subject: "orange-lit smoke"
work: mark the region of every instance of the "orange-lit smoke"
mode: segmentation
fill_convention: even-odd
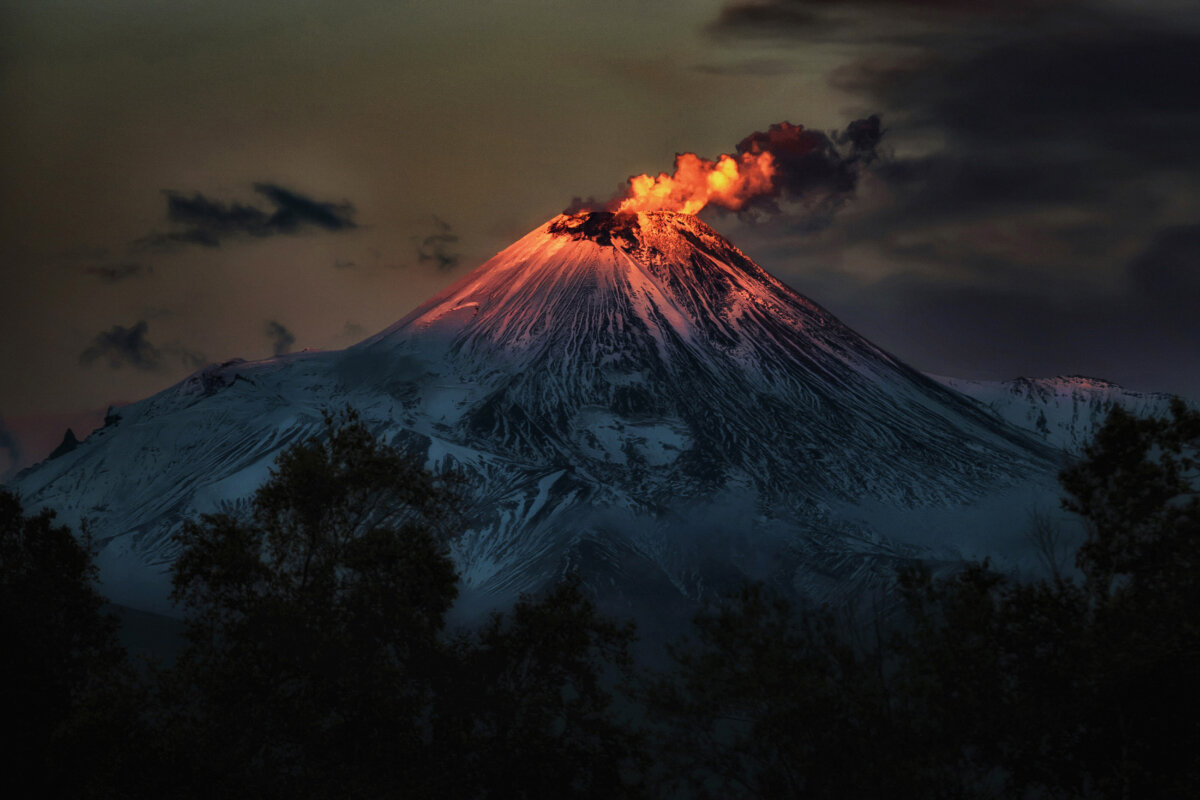
[[[787,122],[772,123],[766,131],[756,131],[739,142],[732,153],[721,155],[714,162],[690,152],[676,155],[673,173],[634,175],[616,197],[604,203],[576,197],[565,213],[577,213],[584,210],[626,213],[657,211],[696,214],[709,206],[753,217],[765,214],[791,213],[796,208],[835,210],[854,193],[861,170],[878,158],[877,149],[885,130],[878,114],[851,122],[844,131],[827,134]]]
[[[650,211],[670,211],[694,215],[710,203],[734,211],[740,210],[752,199],[774,191],[775,160],[770,152],[760,151],[735,155],[723,154],[715,162],[691,153],[676,155],[674,173],[662,172],[656,178],[644,173],[630,178],[628,195],[617,203],[615,209],[618,213]]]

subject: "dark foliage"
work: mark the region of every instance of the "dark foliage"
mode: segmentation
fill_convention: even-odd
[[[658,778],[665,789],[689,797],[886,797],[903,795],[902,786],[886,784],[895,761],[902,760],[903,743],[895,739],[887,713],[884,685],[875,662],[849,643],[833,616],[824,610],[798,614],[781,596],[756,583],[729,597],[720,608],[700,614],[695,620],[696,638],[671,649],[677,668],[648,684],[643,699],[652,718],[658,721],[662,755]]]
[[[128,795],[133,789],[127,770],[132,760],[127,749],[144,743],[135,676],[116,637],[117,624],[93,586],[96,573],[88,541],[78,542],[67,527],[55,525],[52,512],[26,516],[16,495],[0,489],[0,706],[3,716],[0,744],[7,764],[6,781],[35,796],[98,797]]]
[[[523,597],[507,615],[496,614],[479,632],[458,642],[454,663],[458,669],[443,708],[447,751],[455,753],[455,777],[463,796],[505,798],[616,798],[641,796],[640,777],[645,765],[644,743],[619,711],[617,687],[629,682],[631,666],[629,649],[634,637],[632,626],[620,626],[601,617],[576,580],[567,580],[540,598]]]
[[[390,786],[418,787],[434,779],[429,725],[442,652],[439,641],[445,614],[457,595],[457,577],[446,546],[453,523],[447,511],[455,507],[453,488],[424,469],[417,460],[375,440],[351,412],[342,419],[326,418],[327,433],[287,449],[254,497],[251,514],[214,514],[186,526],[179,538],[184,550],[174,566],[174,597],[187,613],[188,643],[172,675],[181,752],[190,753],[191,782],[199,795],[217,790],[265,796],[314,796],[378,794]]]
[[[838,623],[829,609],[796,611],[765,587],[751,585],[696,621],[696,640],[674,649],[675,669],[651,682],[644,701],[658,720],[663,783],[687,796],[808,797],[1200,797],[1200,632],[1195,611],[1200,605],[1200,473],[1200,415],[1176,402],[1170,419],[1135,419],[1117,408],[1079,462],[1062,473],[1066,507],[1081,514],[1090,534],[1078,554],[1081,584],[1056,575],[1047,580],[1019,582],[994,572],[985,561],[940,580],[918,565],[900,573],[901,608],[886,636],[865,637]]]
[[[445,616],[457,595],[457,578],[447,545],[460,526],[455,479],[425,471],[420,457],[378,442],[351,412],[327,420],[327,433],[286,450],[253,500],[251,514],[215,514],[187,526],[180,537],[184,550],[174,567],[175,597],[188,613],[188,645],[166,682],[174,743],[167,749],[188,764],[184,792],[289,797],[621,797],[631,793],[638,777],[637,739],[615,715],[610,689],[628,666],[631,631],[603,619],[574,583],[565,583],[539,598],[525,598],[473,634],[451,638],[444,633]]]
[[[1085,741],[1088,771],[1103,792],[1127,796],[1194,796],[1200,793],[1200,699],[1196,677],[1200,673],[1200,433],[1200,413],[1175,400],[1168,419],[1137,419],[1116,408],[1079,463],[1064,471],[1060,479],[1069,496],[1063,504],[1082,515],[1089,528],[1076,562],[1085,575],[1090,614],[1087,618],[1095,656],[1090,677],[1096,717]]]

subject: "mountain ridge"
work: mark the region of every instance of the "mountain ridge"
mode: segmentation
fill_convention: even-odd
[[[1104,379],[1079,375],[1061,375],[1041,378],[1019,377],[1004,381],[981,381],[930,375],[933,379],[972,398],[1009,423],[1025,430],[1048,445],[1071,455],[1080,453],[1085,444],[1090,441],[1113,407],[1120,406],[1136,416],[1168,416],[1173,396],[1166,393],[1134,391]]]

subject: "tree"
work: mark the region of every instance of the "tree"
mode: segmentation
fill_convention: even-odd
[[[1115,595],[1149,601],[1154,596],[1172,602],[1184,599],[1179,592],[1194,592],[1200,571],[1200,438],[1200,414],[1175,397],[1169,418],[1138,418],[1115,406],[1094,440],[1085,448],[1084,458],[1061,473],[1060,481],[1068,495],[1063,506],[1081,515],[1088,525],[1088,538],[1079,551],[1077,561],[1087,580],[1091,594],[1103,603]]]
[[[507,614],[495,614],[481,629],[457,642],[455,682],[443,708],[444,741],[448,751],[460,754],[455,760],[457,790],[462,796],[477,798],[615,798],[641,796],[641,772],[644,766],[644,743],[617,706],[614,685],[629,680],[631,665],[629,649],[635,635],[631,624],[619,625],[600,616],[593,602],[586,597],[577,578],[562,581],[539,598],[523,596]]]
[[[796,610],[772,591],[753,585],[696,618],[696,640],[674,649],[675,669],[652,683],[645,699],[651,714],[664,721],[661,742],[664,762],[686,792],[697,796],[1150,797],[1200,797],[1200,694],[1196,688],[1200,659],[1200,414],[1176,401],[1168,419],[1138,419],[1116,408],[1080,459],[1061,473],[1065,507],[1082,515],[1089,532],[1077,555],[1081,583],[1058,569],[1046,580],[1022,582],[998,573],[986,561],[937,579],[920,565],[900,571],[901,607],[885,646],[860,647],[827,611]],[[1053,566],[1060,563],[1053,532],[1043,531],[1041,543]]]
[[[124,769],[131,759],[128,750],[145,742],[133,671],[117,638],[117,622],[94,587],[97,574],[89,539],[78,541],[67,526],[54,525],[54,514],[47,510],[27,517],[17,496],[0,489],[0,637],[4,678],[0,683],[0,706],[3,710],[3,747],[10,783],[37,794],[90,797],[132,793]]]
[[[895,737],[887,711],[885,684],[872,654],[852,645],[829,609],[796,611],[780,594],[761,584],[747,584],[713,609],[701,612],[695,619],[695,638],[672,646],[673,670],[650,681],[642,695],[650,718],[659,722],[661,778],[667,788],[694,797],[892,797],[912,789],[902,769],[904,742]]]
[[[928,788],[922,794],[933,797],[1056,796],[1078,796],[1088,785],[1079,759],[1079,726],[1091,704],[1087,678],[1091,655],[1084,596],[1077,586],[1060,579],[1022,583],[1008,579],[985,563],[971,564],[952,575],[935,580],[926,568],[905,569],[899,579],[904,612],[888,643],[892,662],[894,712],[908,739],[917,744],[911,755],[916,771],[924,776]]]
[[[977,789],[1000,781],[1011,794],[1123,797],[1200,795],[1200,699],[1195,687],[1200,668],[1200,503],[1200,414],[1176,399],[1167,418],[1137,418],[1116,407],[1078,461],[1061,472],[1065,508],[1082,515],[1088,534],[1076,557],[1082,584],[1056,574],[1049,580],[1021,583],[996,574],[980,564],[941,582],[913,573],[904,585],[910,629],[896,639],[900,694],[912,707],[905,712],[915,726],[945,733],[943,764]]]
[[[324,436],[314,436],[284,451],[247,511],[213,514],[185,525],[178,539],[183,551],[173,566],[174,598],[187,613],[187,644],[169,683],[180,738],[172,751],[193,754],[191,782],[196,793],[231,791],[241,795],[310,796],[373,794],[404,788],[416,795],[435,776],[430,730],[435,683],[445,657],[439,636],[457,592],[457,576],[448,551],[448,539],[456,532],[458,500],[454,477],[432,475],[418,458],[377,440],[349,409],[338,417],[326,413]]]
[[[1068,495],[1063,505],[1083,516],[1089,533],[1077,556],[1090,603],[1089,616],[1095,656],[1091,678],[1100,719],[1094,720],[1088,745],[1089,765],[1099,790],[1121,796],[1200,795],[1200,698],[1195,679],[1200,673],[1200,447],[1200,413],[1175,398],[1170,417],[1138,419],[1116,407],[1079,462],[1064,470],[1060,479]]]

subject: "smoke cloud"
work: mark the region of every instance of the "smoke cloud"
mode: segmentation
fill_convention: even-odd
[[[266,324],[265,329],[267,337],[271,340],[274,356],[280,356],[290,352],[295,342],[296,338],[294,334],[280,322],[273,320],[269,320]]]
[[[451,247],[459,241],[459,237],[453,233],[450,224],[433,215],[433,221],[436,231],[425,237],[418,243],[417,252],[417,258],[420,263],[433,263],[438,270],[444,272],[452,270],[459,263],[461,255],[453,251]]]
[[[785,204],[802,203],[808,207],[834,210],[854,193],[861,170],[877,158],[877,149],[885,132],[879,115],[851,122],[844,131],[830,135],[786,122],[774,123],[767,130],[753,133],[737,144],[734,152],[710,161],[694,153],[677,154],[673,172],[632,176],[624,190],[605,205],[605,210],[617,212],[666,211],[694,214],[710,206],[751,218],[764,214],[780,214]],[[568,211],[578,211],[591,204],[576,199]]]
[[[130,326],[114,325],[111,329],[98,333],[87,348],[79,356],[80,365],[89,366],[98,361],[104,361],[111,369],[119,369],[125,366],[149,372],[161,370],[167,365],[167,360],[176,361],[186,367],[194,369],[205,365],[207,360],[204,354],[190,349],[176,342],[171,342],[161,347],[156,346],[148,339],[148,322],[144,318]]]
[[[82,352],[79,359],[81,364],[86,366],[100,360],[106,361],[111,368],[118,369],[127,365],[136,369],[147,371],[155,371],[161,367],[161,353],[147,338],[148,324],[146,320],[140,320],[128,328],[115,324],[110,330],[100,332],[95,336],[91,345]]]

